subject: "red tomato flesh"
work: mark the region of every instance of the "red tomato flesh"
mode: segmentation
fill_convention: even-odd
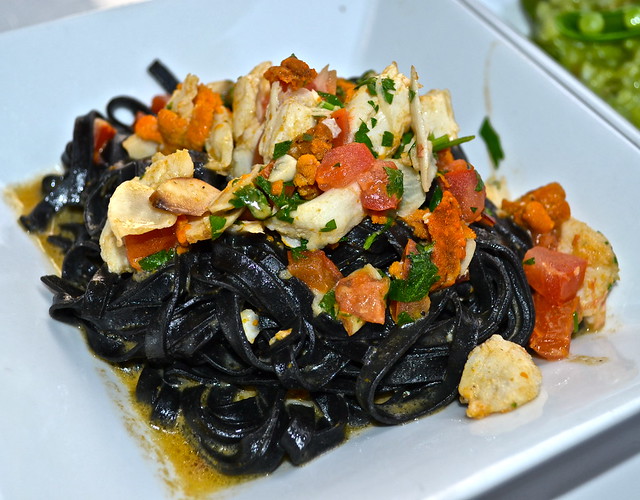
[[[486,197],[486,190],[476,170],[472,168],[455,170],[444,174],[443,178],[440,182],[442,189],[449,189],[457,200],[460,206],[463,220],[468,223],[472,223],[481,219]]]
[[[313,251],[302,251],[299,257],[294,258],[291,252],[288,252],[288,269],[291,274],[305,283],[308,287],[321,293],[326,293],[332,289],[338,281],[342,278],[342,274],[336,266],[326,255],[322,250],[315,250]]]
[[[373,277],[364,269],[360,269],[341,279],[337,284],[335,290],[335,298],[340,312],[353,315],[367,322],[383,324],[385,320],[386,304],[385,297],[389,288],[389,279],[377,279]]]
[[[361,175],[372,167],[375,159],[366,145],[359,143],[349,143],[332,149],[326,153],[316,172],[316,181],[319,188],[323,191],[333,188],[342,188],[347,186],[357,180]]]
[[[566,358],[569,354],[571,338],[575,323],[574,316],[577,312],[579,305],[579,299],[575,297],[559,304],[552,301],[540,294],[534,292],[533,296],[536,315],[534,329],[529,341],[529,346],[540,356],[546,359],[553,360]]]
[[[587,264],[586,260],[576,256],[548,249],[541,246],[535,246],[526,252],[524,262],[524,268],[527,279],[532,288],[553,303],[562,303],[574,298],[583,283]]]
[[[346,108],[340,108],[333,112],[331,116],[339,127],[341,131],[333,140],[333,144],[334,148],[345,144],[350,132],[349,118],[349,114]]]
[[[383,211],[396,208],[400,200],[395,193],[390,196],[387,189],[389,181],[389,177],[385,168],[398,169],[393,161],[375,160],[374,165],[357,180],[362,191],[361,192],[360,200],[363,208],[376,211]]]
[[[134,269],[140,270],[139,260],[146,257],[163,250],[167,250],[175,247],[178,243],[176,235],[176,225],[166,228],[153,230],[139,235],[128,235],[123,238],[129,262]]]

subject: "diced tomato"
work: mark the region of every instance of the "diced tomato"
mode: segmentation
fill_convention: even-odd
[[[175,247],[178,243],[176,235],[176,225],[170,227],[154,230],[138,235],[126,235],[123,239],[127,253],[127,257],[131,266],[135,269],[140,270],[139,260],[162,250],[167,250]]]
[[[585,259],[539,246],[535,246],[526,252],[524,260],[524,269],[529,283],[531,287],[553,303],[561,303],[573,299],[583,283],[587,264]]]
[[[548,299],[539,293],[534,292],[535,322],[534,330],[529,341],[529,345],[537,354],[546,359],[553,360],[562,359],[568,356],[570,348],[571,337],[574,330],[575,316],[578,312],[579,304],[579,299],[575,297],[559,304]]]
[[[472,223],[481,219],[483,210],[485,205],[486,191],[484,184],[475,169],[473,167],[450,171],[438,179],[442,189],[449,189],[457,200],[460,206],[463,220],[468,223]]]
[[[344,108],[340,108],[333,112],[331,116],[342,131],[333,139],[333,146],[336,147],[344,145],[346,142],[350,132],[349,115],[348,111]]]
[[[338,188],[345,187],[358,179],[361,175],[372,167],[375,159],[366,145],[359,143],[349,143],[332,149],[326,153],[316,172],[316,181],[322,192],[332,188]]]
[[[151,109],[153,113],[157,114],[159,110],[165,107],[170,99],[171,96],[167,94],[157,95],[153,97],[151,105]]]
[[[335,297],[338,308],[341,314],[353,315],[367,322],[383,324],[385,320],[386,304],[385,296],[389,290],[389,278],[375,277],[365,269],[360,269],[355,271],[348,276],[341,279],[337,284],[335,288]]]
[[[393,161],[375,160],[374,165],[358,179],[358,183],[362,191],[361,192],[360,200],[363,207],[368,210],[383,211],[396,208],[400,200],[396,193],[390,195],[388,191],[389,181],[389,177],[385,168],[397,170],[396,166]]]
[[[94,157],[93,159],[95,163],[99,163],[101,154],[109,141],[111,141],[116,134],[116,131],[114,127],[106,121],[100,118],[95,118],[93,130],[94,138]]]
[[[290,251],[288,254],[288,269],[291,274],[305,283],[308,287],[321,293],[326,293],[332,289],[343,276],[337,267],[326,255],[323,250],[315,250],[311,251],[307,250],[300,253],[295,259]]]

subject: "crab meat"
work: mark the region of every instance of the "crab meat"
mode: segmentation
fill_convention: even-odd
[[[609,242],[603,234],[594,230],[585,223],[573,218],[571,218],[561,224],[558,251],[572,254],[585,259],[588,263],[583,284],[577,294],[580,301],[585,326],[590,330],[596,331],[603,327],[606,319],[606,300],[612,285],[619,279],[619,268],[615,254]]]
[[[169,155],[165,155],[158,153],[152,157],[152,163],[146,170],[144,174],[139,180],[141,183],[154,189],[167,180],[180,177],[193,177],[194,171],[194,167],[192,159],[187,150],[180,150]]]
[[[149,199],[153,206],[176,214],[180,214],[196,216],[201,216],[207,211],[209,206],[220,193],[218,189],[203,181],[192,177],[179,177],[167,180],[160,184],[152,194]]]
[[[458,137],[459,127],[454,116],[450,93],[448,90],[433,89],[425,94],[420,96],[420,102],[422,109],[422,119],[426,124],[426,128],[431,131],[434,137],[448,136],[451,140]]]
[[[210,157],[205,167],[223,174],[227,174],[231,165],[233,156],[234,145],[232,127],[232,114],[226,107],[222,106],[215,110],[211,130],[205,142],[205,149]]]
[[[122,244],[118,244],[118,241],[111,229],[109,221],[107,220],[99,238],[100,252],[102,260],[107,264],[109,272],[119,274],[130,272],[133,270],[127,257],[126,249]]]
[[[233,100],[232,132],[235,145],[232,158],[231,175],[237,177],[247,173],[251,170],[257,146],[264,127],[264,108],[270,93],[270,82],[264,78],[265,71],[272,66],[271,62],[263,62],[252,69],[250,73],[239,78],[234,88]]]
[[[472,418],[482,418],[494,413],[502,413],[511,411],[536,398],[539,393],[542,379],[540,370],[534,363],[532,358],[522,346],[506,340],[499,335],[495,334],[486,341],[472,350],[465,365],[459,386],[460,399],[462,403],[468,403],[466,414]]]
[[[405,75],[399,72],[396,64],[392,62],[381,74],[374,77],[371,87],[375,88],[374,96],[370,92],[370,86],[364,85],[357,89],[353,96],[346,106],[349,116],[350,133],[349,142],[354,141],[355,133],[366,126],[366,134],[370,140],[374,152],[382,159],[389,157],[398,148],[403,134],[408,131],[411,121],[409,92],[410,88],[410,82]],[[385,134],[387,138],[392,136],[391,144],[386,145]]]
[[[433,154],[432,144],[428,137],[431,131],[427,122],[424,118],[424,113],[422,105],[422,100],[419,98],[415,98],[410,102],[411,118],[411,123],[414,134],[414,138],[410,150],[410,155],[413,167],[420,173],[423,191],[428,192],[437,172],[437,167],[435,158]],[[416,97],[421,86],[418,82],[418,75],[416,70],[412,66],[411,77],[411,89]]]
[[[269,162],[273,156],[276,144],[293,140],[316,124],[316,117],[319,113],[318,106],[321,99],[316,91],[305,89],[300,89],[294,92],[282,92],[280,82],[275,82],[272,86],[263,135],[259,142],[258,150],[265,163]]]
[[[276,231],[286,238],[297,240],[305,239],[309,250],[318,249],[330,244],[336,243],[364,218],[365,214],[360,203],[360,189],[357,182],[343,188],[330,189],[319,196],[298,206],[296,210],[291,211],[292,223],[282,221],[274,217],[267,219],[265,226]],[[335,229],[328,231],[323,231],[332,220],[335,222]]]

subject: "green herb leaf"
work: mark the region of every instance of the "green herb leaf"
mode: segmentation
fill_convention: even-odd
[[[401,170],[389,167],[384,167],[384,169],[387,174],[388,179],[387,188],[387,193],[391,196],[395,195],[398,199],[402,198],[404,192],[403,175]]]
[[[535,259],[536,258],[532,257],[531,258],[524,260],[523,263],[525,265],[534,265],[535,263]]]
[[[412,102],[416,95],[416,93],[413,89],[409,89],[409,101]]]
[[[449,139],[448,135],[443,135],[436,138],[431,133],[429,136],[429,140],[432,144],[432,150],[434,153],[444,149],[452,147],[473,140],[476,136],[466,136],[454,139],[453,140]]]
[[[320,229],[320,232],[329,232],[334,231],[337,227],[337,225],[335,219],[330,219],[322,229]]]
[[[577,311],[574,311],[573,314],[573,333],[577,333],[579,330],[579,317]]]
[[[264,193],[275,206],[277,210],[274,216],[278,219],[292,224],[293,220],[290,214],[300,205],[305,202],[296,191],[290,196],[287,195],[284,190],[278,195],[272,194],[271,182],[261,176],[257,176],[254,182]]]
[[[387,216],[387,220],[382,228],[370,234],[365,240],[363,247],[364,250],[369,250],[372,245],[379,235],[388,229],[393,223],[393,218]]]
[[[211,229],[211,239],[213,240],[217,239],[221,235],[226,224],[226,219],[227,218],[213,215],[210,215],[209,218]]]
[[[439,184],[437,184],[434,189],[434,190],[433,194],[429,203],[429,209],[432,213],[434,211],[441,201],[443,196],[443,192]]]
[[[354,141],[365,144],[370,150],[374,157],[378,156],[376,152],[373,149],[372,141],[367,134],[370,131],[366,124],[367,123],[362,122],[359,128],[354,135]]]
[[[481,126],[480,134],[484,141],[490,154],[491,160],[495,168],[498,168],[500,162],[505,158],[500,139],[490,122],[488,117],[485,117]]]
[[[342,102],[340,101],[336,95],[320,91],[317,91],[318,95],[326,102],[333,106],[334,107],[342,107],[344,106]]]
[[[374,102],[373,100],[369,100],[368,103],[373,108],[376,113],[379,111],[379,105]]]
[[[413,302],[421,299],[427,295],[432,285],[439,279],[437,266],[431,260],[431,256],[433,245],[425,247],[418,246],[418,253],[410,254],[408,257],[411,263],[407,279],[395,279],[391,281],[388,298],[402,302]]]
[[[325,294],[322,298],[319,303],[320,308],[334,318],[336,317],[336,306],[335,291],[331,290]]]
[[[394,90],[395,92],[395,83],[393,79],[389,78],[383,78],[381,82],[383,93],[383,97],[385,101],[390,105],[393,101],[394,94],[389,91]]]
[[[176,253],[174,248],[167,250],[162,250],[139,260],[138,263],[143,271],[153,271],[159,268],[174,258]]]
[[[287,154],[291,146],[292,142],[293,141],[284,141],[276,144],[275,143],[273,155],[273,160],[275,160]]]
[[[399,159],[404,151],[406,147],[411,141],[413,139],[414,135],[413,131],[410,130],[402,135],[398,149],[395,152],[393,156],[394,159]]]
[[[477,192],[481,192],[484,188],[484,183],[480,175],[476,170],[476,177],[477,183],[474,189]]]
[[[228,203],[237,208],[247,207],[255,218],[261,220],[271,216],[271,208],[265,195],[263,192],[252,185],[247,185],[235,191],[234,196]]]
[[[301,239],[300,240],[300,245],[291,249],[291,253],[294,260],[299,260],[302,258],[306,258],[303,254],[303,252],[307,250],[307,246],[308,240],[303,238]]]
[[[384,147],[392,147],[394,142],[394,134],[389,131],[385,131],[382,136],[381,145]]]
[[[408,312],[404,311],[402,311],[398,316],[396,323],[396,324],[400,326],[411,323],[415,321]]]

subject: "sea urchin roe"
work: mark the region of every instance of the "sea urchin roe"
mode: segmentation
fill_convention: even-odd
[[[264,77],[271,83],[278,81],[286,88],[294,91],[306,86],[312,82],[317,75],[316,70],[311,68],[303,61],[293,56],[281,61],[281,66],[272,66],[264,73]]]

